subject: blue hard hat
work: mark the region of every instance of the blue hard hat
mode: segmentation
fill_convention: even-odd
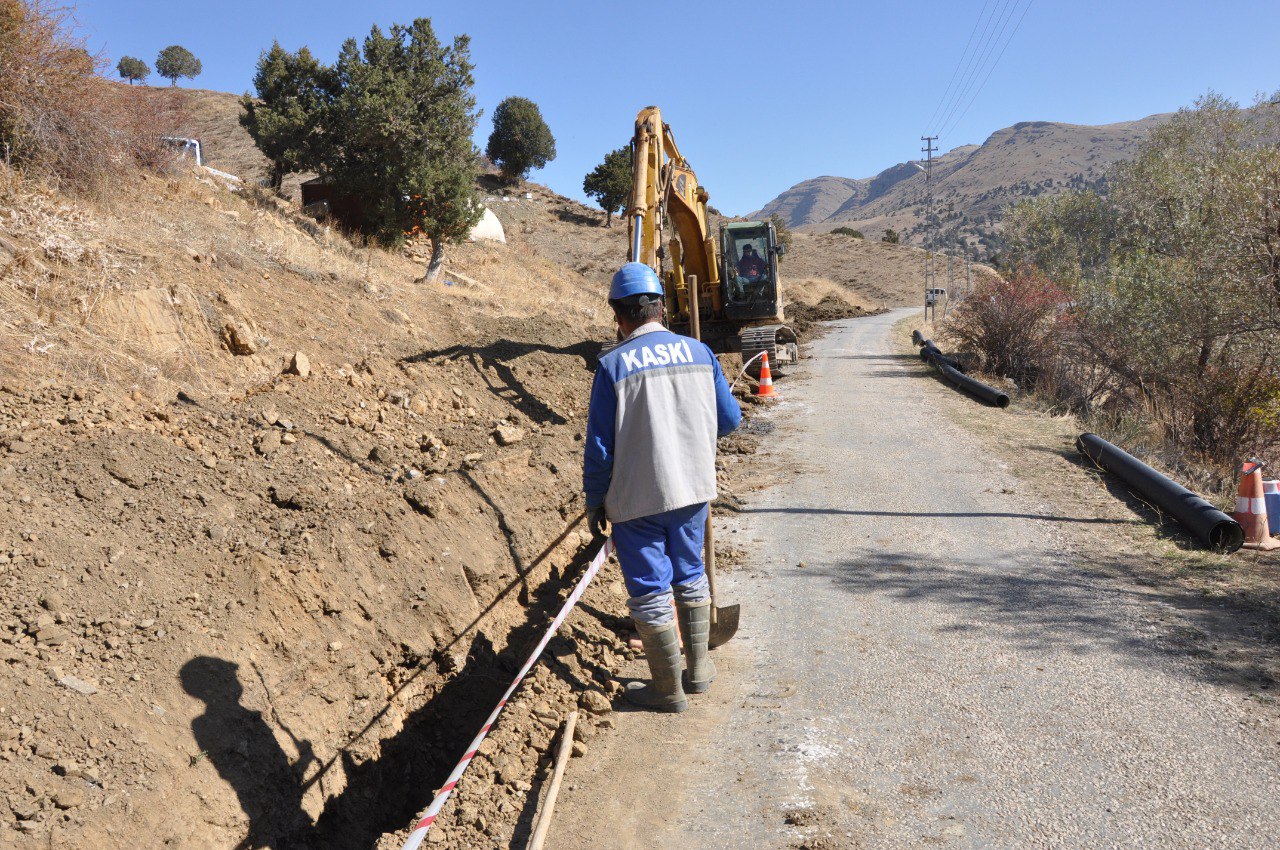
[[[638,295],[653,295],[662,296],[664,292],[662,285],[655,271],[645,263],[637,262],[628,262],[613,276],[608,298],[612,301]]]

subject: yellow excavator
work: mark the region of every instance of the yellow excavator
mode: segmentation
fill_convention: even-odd
[[[773,225],[767,221],[722,223],[717,238],[709,232],[707,205],[709,196],[675,143],[670,126],[662,122],[659,107],[649,106],[638,113],[632,145],[633,187],[628,212],[629,259],[652,266],[665,284],[667,322],[673,331],[699,337],[716,352],[740,351],[745,364],[762,351],[767,351],[772,369],[797,361],[799,354],[797,334],[784,323],[782,286],[778,276],[778,258],[785,250],[777,243]],[[665,222],[669,221],[675,233],[664,243]]]

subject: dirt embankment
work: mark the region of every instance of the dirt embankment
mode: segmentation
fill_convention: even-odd
[[[62,198],[6,175],[0,211],[6,226],[0,278],[0,656],[0,846],[371,846],[405,825],[439,786],[546,622],[589,551],[579,518],[582,419],[597,342],[607,336],[596,282],[541,258],[519,242],[451,249],[446,284],[416,285],[420,262],[356,245],[279,207],[192,175],[151,179],[95,203]],[[586,692],[613,693],[611,672],[626,653],[621,586],[607,569],[532,681],[513,702],[440,823],[441,847],[503,844],[529,817],[537,768],[562,714]],[[608,717],[583,726],[588,738]]]

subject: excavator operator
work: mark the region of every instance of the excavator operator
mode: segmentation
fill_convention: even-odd
[[[709,502],[716,496],[716,440],[738,428],[742,414],[714,354],[704,343],[669,332],[661,323],[664,298],[663,286],[651,266],[629,261],[613,278],[608,298],[623,339],[617,347],[600,357],[591,392],[584,452],[584,488],[590,528],[603,537],[610,522],[632,614],[649,664],[652,683],[630,683],[623,696],[635,705],[672,713],[687,709],[686,693],[705,693],[716,673],[707,651],[711,625],[710,592],[702,555]],[[681,653],[676,618],[684,635],[687,668],[682,687],[680,672]]]
[[[737,271],[740,278],[747,283],[756,283],[768,275],[768,267],[763,257],[758,254],[754,246],[749,243],[743,246],[741,259],[737,262]]]

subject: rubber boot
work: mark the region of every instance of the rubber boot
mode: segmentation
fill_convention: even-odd
[[[706,601],[685,606],[678,604],[677,610],[680,629],[684,638],[686,666],[683,676],[683,689],[686,694],[701,694],[707,692],[716,675],[716,669],[709,656],[708,647],[710,625],[711,601]]]
[[[681,688],[679,676],[681,661],[679,638],[675,621],[659,626],[653,626],[637,622],[637,628],[640,634],[652,679],[650,683],[630,682],[623,694],[625,699],[635,705],[664,712],[677,713],[687,710],[687,701]]]

